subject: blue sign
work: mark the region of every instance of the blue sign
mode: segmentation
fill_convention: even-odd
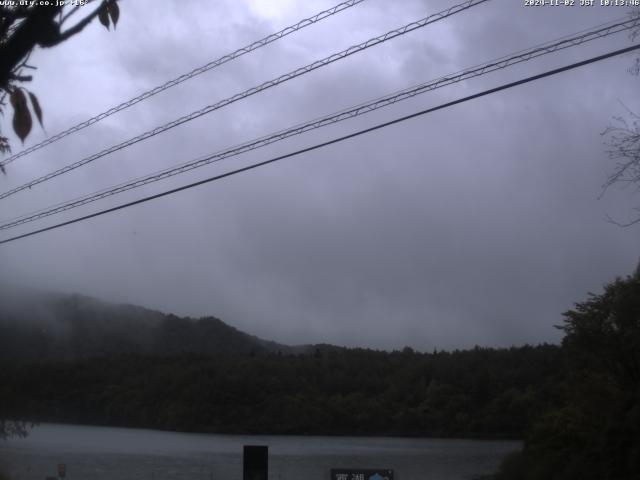
[[[331,480],[393,480],[393,470],[387,469],[331,469]]]

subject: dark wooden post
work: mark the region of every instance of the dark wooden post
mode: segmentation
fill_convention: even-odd
[[[243,452],[243,463],[244,469],[243,480],[268,480],[268,446],[245,445]]]

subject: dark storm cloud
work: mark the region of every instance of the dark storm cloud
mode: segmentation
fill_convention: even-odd
[[[21,283],[73,291],[189,315],[213,314],[251,333],[289,343],[323,342],[389,348],[407,345],[422,349],[529,343],[557,340],[561,312],[613,277],[630,272],[639,254],[637,228],[622,230],[604,222],[605,214],[627,214],[636,197],[615,192],[596,200],[609,167],[600,133],[613,115],[622,113],[618,98],[634,106],[638,80],[624,72],[631,59],[622,58],[468,103],[272,166],[76,226],[2,247],[0,254],[7,271]],[[623,9],[549,7],[530,10],[515,2],[497,0],[226,108],[8,201],[7,208],[20,213],[211,152],[424,81],[624,15]],[[331,2],[225,2],[210,11],[207,2],[161,8],[143,1],[125,7],[117,33],[108,33],[96,25],[74,44],[38,56],[38,82],[78,82],[71,100],[60,92],[47,96],[47,120],[57,127],[70,124],[307,15],[331,6]],[[292,69],[445,7],[445,2],[369,2],[164,93],[14,165],[5,183],[18,185],[38,173],[69,162]],[[105,202],[103,207],[278,154],[549,68],[629,44],[623,35],[607,43],[594,45],[428,94],[382,112],[316,132]],[[70,66],[68,72],[55,68],[62,57]]]

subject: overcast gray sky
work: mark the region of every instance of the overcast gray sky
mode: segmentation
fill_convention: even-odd
[[[618,275],[630,274],[640,256],[640,226],[622,229],[605,222],[608,214],[625,221],[640,200],[633,190],[613,189],[599,201],[600,188],[612,167],[601,134],[613,116],[626,114],[620,102],[640,112],[639,79],[626,72],[634,57],[628,55],[489,96],[295,158],[136,207],[0,247],[3,276],[29,286],[80,293],[184,315],[213,315],[252,334],[286,343],[328,343],[391,349],[409,345],[420,350],[559,341],[561,313]],[[525,7],[521,0],[494,0],[227,107],[1,202],[0,215],[6,219],[209,153],[406,87],[624,16],[628,10],[618,7]],[[31,62],[38,67],[32,87],[44,107],[46,132],[50,135],[182,73],[337,3],[333,0],[167,1],[121,1],[121,19],[116,31],[108,32],[97,22],[59,48],[34,53]],[[351,45],[453,5],[456,1],[368,0],[358,6],[196,78],[11,164],[0,182],[3,191],[173,119]],[[387,109],[296,138],[6,233],[2,238],[193,181],[529,75],[631,44],[625,33],[507,70],[432,92]],[[45,132],[35,129],[26,147],[46,138]]]

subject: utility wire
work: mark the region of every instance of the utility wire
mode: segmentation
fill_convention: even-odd
[[[244,172],[334,144],[427,114],[439,110],[451,107],[468,101],[531,82],[626,53],[640,49],[640,45],[634,45],[562,67],[516,81],[505,84],[468,96],[389,121],[324,142],[231,171],[179,187],[133,201],[60,223],[9,238],[0,241],[0,245],[66,226],[153,200]]]
[[[187,73],[179,76],[107,110],[50,137],[41,142],[11,156],[0,163],[1,168],[19,158],[27,155],[98,122],[114,114],[130,107],[159,93],[186,81],[192,78],[276,41],[288,35],[327,18],[365,1],[366,0],[348,0],[294,24],[214,60]]]
[[[429,82],[414,86],[324,117],[318,118],[260,138],[145,176],[130,180],[115,186],[27,214],[0,222],[0,230],[4,230],[34,221],[84,205],[158,181],[275,143],[284,139],[368,113],[427,92],[515,65],[545,55],[634,28],[640,25],[640,19],[626,19],[612,24],[611,22],[590,31],[582,31],[572,37],[567,36],[560,40],[535,47],[448,75]]]
[[[125,148],[216,110],[290,80],[374,46],[446,18],[490,0],[468,0],[460,4],[388,32],[351,47],[288,73],[215,103],[132,138],[126,141],[47,174],[6,192],[0,194],[0,200],[24,190],[90,163],[102,157]]]

